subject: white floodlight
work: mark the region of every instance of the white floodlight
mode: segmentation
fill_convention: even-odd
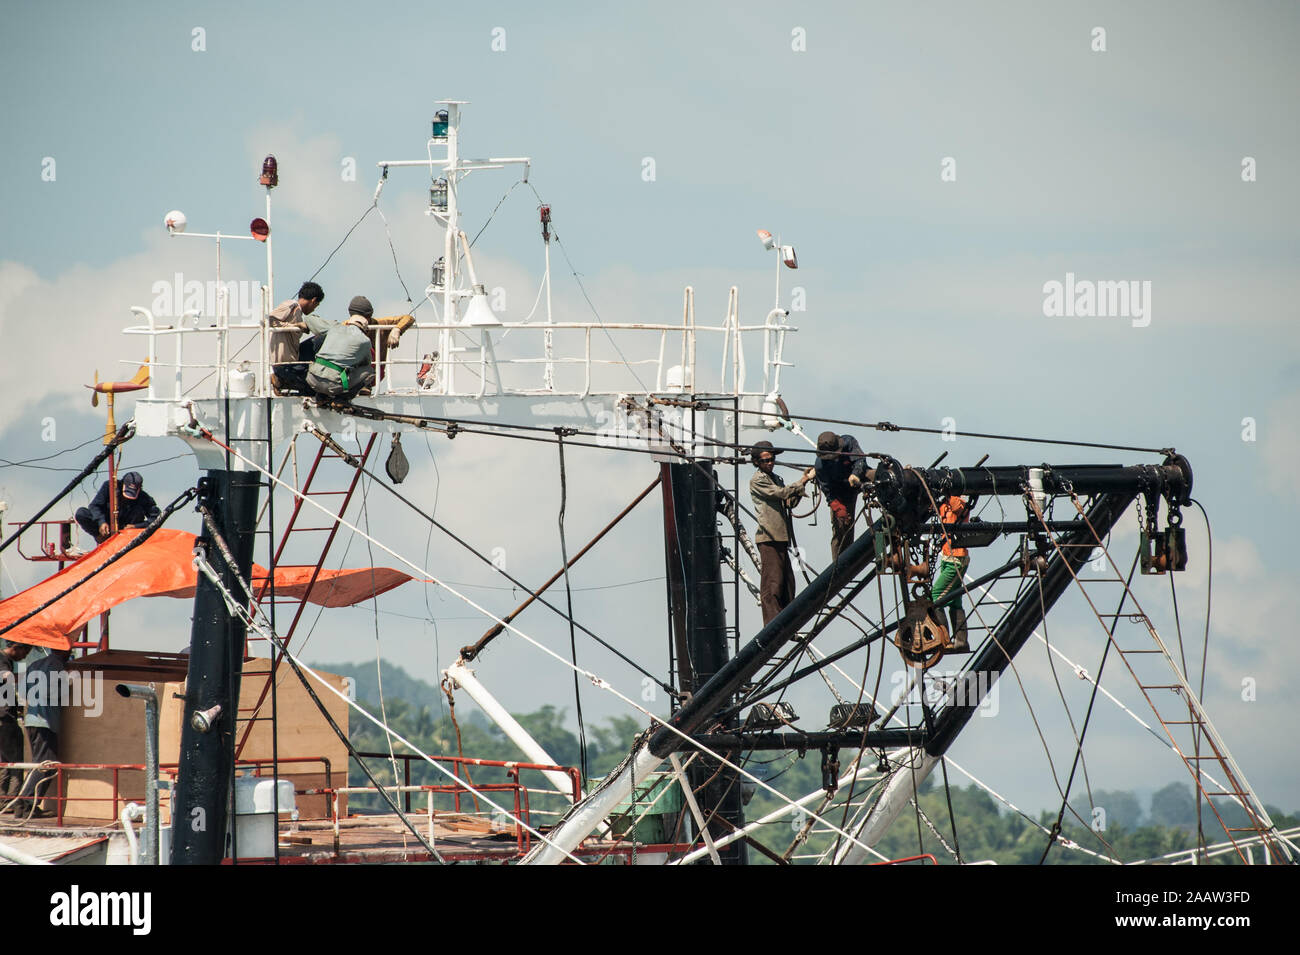
[[[468,326],[501,326],[501,322],[496,316],[488,302],[484,287],[480,285],[475,285],[472,298],[465,314],[464,323]]]

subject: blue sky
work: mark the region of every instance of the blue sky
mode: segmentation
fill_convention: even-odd
[[[809,12],[763,2],[732,11],[669,2],[655,7],[487,4],[451,20],[426,4],[7,4],[0,13],[0,84],[6,133],[0,152],[0,319],[4,332],[1,456],[13,462],[73,447],[103,428],[80,385],[93,375],[126,377],[141,348],[119,333],[158,279],[211,276],[211,248],[164,235],[162,215],[183,208],[194,231],[238,231],[264,208],[254,177],[266,152],[278,155],[283,182],[274,199],[277,298],[316,269],[370,202],[378,159],[419,158],[436,99],[470,99],[462,134],[472,155],[531,155],[534,186],[551,205],[564,246],[606,321],[677,321],[683,285],[695,286],[700,315],[720,320],[730,285],[739,285],[744,317],[757,321],[770,305],[771,271],[752,231],[767,227],[797,245],[802,268],[782,281],[807,290],[784,395],[802,413],[968,430],[1176,447],[1189,456],[1216,534],[1209,710],[1264,800],[1297,810],[1300,772],[1291,735],[1300,668],[1286,567],[1292,547],[1280,529],[1295,524],[1300,401],[1296,77],[1297,10],[1292,4],[892,5],[824,4]],[[409,440],[413,489],[482,547],[508,546],[512,573],[543,580],[558,562],[554,449]],[[382,600],[380,629],[366,609],[328,612],[310,640],[314,659],[372,659],[379,649],[427,680],[485,626],[451,598],[411,586]],[[653,506],[600,564],[582,569],[579,599],[589,625],[663,665],[662,580],[662,558]],[[1057,796],[1014,687],[1003,686],[1004,715],[965,737],[954,755],[1025,807],[1049,806]],[[476,248],[476,265],[507,292],[507,319],[527,313],[542,269],[533,193],[515,188]],[[328,316],[361,291],[383,312],[404,307],[382,225],[372,215],[322,273]],[[595,530],[653,476],[636,456],[574,451],[569,542]],[[1152,320],[1044,318],[1042,285],[1066,276],[1152,282]],[[1131,454],[861,433],[864,443],[920,465],[949,449],[951,462],[1134,461]],[[395,171],[382,197],[406,285],[422,289],[439,241],[424,215],[420,173]],[[1105,721],[1087,750],[1098,789],[1143,788],[1187,778],[1181,767]],[[373,497],[368,519],[391,534],[394,548],[478,589],[498,612],[514,604],[495,582]],[[521,648],[484,660],[481,675],[513,709],[570,702],[563,672],[550,673]],[[11,518],[31,512],[71,473],[4,466],[0,488]],[[1073,744],[1041,651],[1023,657],[1027,692],[1067,756]],[[1185,635],[1204,626],[1205,555],[1200,518],[1188,516],[1193,565],[1178,583]],[[136,613],[140,645],[177,649],[189,639],[186,607],[156,602]],[[478,173],[465,184],[466,224],[475,231],[516,177]],[[1102,650],[1095,622],[1067,605],[1055,628],[1090,669]],[[194,480],[185,458],[145,470],[160,499]],[[562,259],[556,257],[556,315],[590,315]],[[260,248],[227,246],[226,277],[261,278]],[[186,453],[178,441],[157,438],[129,448],[128,465]],[[3,591],[33,581],[38,568],[5,555]],[[563,646],[567,632],[538,616],[537,635]],[[81,467],[91,447],[43,464]],[[592,699],[588,713],[624,712],[615,701]],[[1144,582],[1153,603],[1168,592],[1164,580]],[[1241,700],[1242,679],[1258,681],[1256,701]],[[956,160],[956,181],[939,177],[945,156]],[[1092,50],[1094,28],[1105,28],[1106,51]],[[1132,705],[1136,692],[1116,679],[1112,688]],[[1244,157],[1255,160],[1256,180],[1242,181]],[[356,160],[356,182],[339,174],[345,159]],[[824,550],[825,516],[809,536]],[[370,559],[358,538],[348,560]]]

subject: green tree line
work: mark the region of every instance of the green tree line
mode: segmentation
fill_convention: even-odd
[[[1073,794],[1056,839],[1048,843],[1058,812],[1044,809],[1029,818],[1004,806],[975,785],[945,787],[939,768],[921,787],[918,805],[905,811],[875,848],[889,860],[928,854],[941,864],[991,862],[1005,864],[1106,864],[1152,859],[1198,846],[1198,825],[1207,844],[1226,842],[1223,826],[1246,826],[1244,813],[1223,799],[1215,801],[1224,825],[1203,799],[1199,807],[1190,783],[1173,781],[1144,800],[1133,792],[1109,789]],[[457,706],[454,720],[441,691],[385,661],[382,672],[386,718],[390,727],[429,755],[509,761],[522,759],[519,749],[472,705]],[[788,795],[800,796],[821,787],[821,754],[813,749],[802,758],[794,754],[750,753],[745,762],[747,770]],[[587,723],[588,770],[594,779],[616,767],[644,726],[635,718],[623,716]],[[580,740],[567,726],[567,710],[546,704],[534,712],[512,714],[561,766],[580,766]],[[377,726],[353,716],[348,735],[358,751],[386,755],[365,760],[372,773],[386,786],[394,779],[387,738]],[[376,716],[381,716],[377,676],[373,665],[323,664],[318,668],[353,678],[358,702]],[[802,821],[788,817],[759,829],[758,840],[778,856],[787,853]],[[507,791],[491,788],[508,782],[505,770],[470,766],[467,779],[501,803]],[[746,817],[752,820],[782,806],[780,799],[747,781]],[[549,787],[534,773],[521,780],[533,790],[529,803],[541,812],[534,822],[546,825],[545,812],[560,809],[559,799],[543,794]],[[799,864],[835,845],[835,834],[815,831],[788,855]],[[420,759],[410,760],[410,782],[415,785],[449,785],[450,781]],[[850,792],[842,789],[820,815],[844,829],[854,813],[844,811]],[[363,795],[349,801],[353,811],[386,811],[378,796]],[[1280,829],[1300,824],[1297,815],[1266,807]],[[404,747],[395,743],[398,781],[405,781]],[[350,785],[367,785],[365,775],[353,764],[349,776]],[[434,797],[436,809],[453,809],[455,801],[446,794]],[[460,801],[462,811],[488,811],[467,796]],[[771,860],[751,848],[751,862],[762,864]],[[424,794],[412,798],[412,808],[424,808]],[[1238,862],[1234,854],[1211,860],[1220,863]],[[861,787],[851,795],[856,802],[863,798]]]

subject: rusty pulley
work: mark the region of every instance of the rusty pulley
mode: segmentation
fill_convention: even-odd
[[[947,628],[939,622],[932,610],[932,604],[928,597],[917,597],[910,601],[904,618],[894,635],[894,641],[907,665],[916,668],[927,669],[934,665],[942,656],[949,639]]]
[[[395,485],[403,482],[410,470],[410,466],[402,448],[400,434],[393,433],[390,451],[385,466],[386,472]]]

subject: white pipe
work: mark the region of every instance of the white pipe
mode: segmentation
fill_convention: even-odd
[[[705,849],[710,856],[714,865],[721,865],[720,858],[714,841],[695,797],[694,791],[685,775],[683,766],[678,755],[674,753],[669,757],[675,772],[675,779],[682,791],[700,834],[705,843]]]
[[[547,391],[554,391],[553,344],[553,331],[548,327],[544,334],[544,350],[546,361],[544,376],[544,385]],[[552,310],[550,258],[549,253],[549,239],[544,243],[545,251],[545,270],[547,326],[551,326],[553,323]]]
[[[463,247],[467,265],[470,275],[470,282],[471,286],[475,286],[479,284],[477,278],[472,259],[469,241],[464,231],[458,231],[458,235]]]
[[[453,684],[465,690],[484,712],[524,753],[532,762],[547,765],[560,765],[546,751],[481,684],[463,662],[459,660],[442,672]],[[541,771],[547,779],[569,802],[573,802],[573,780],[566,774],[554,771]]]
[[[142,316],[147,320],[149,328],[149,343],[147,355],[149,370],[148,398],[152,400],[155,396],[154,391],[155,337],[156,330],[154,317],[151,310],[136,306],[130,308],[131,312]]]
[[[884,834],[900,813],[916,795],[916,791],[928,777],[941,759],[915,747],[910,758],[905,757],[902,765],[888,782],[878,801],[857,831],[853,833],[855,839],[867,846],[873,846]],[[842,848],[835,861],[836,865],[857,865],[863,863],[866,853],[856,842],[848,842]]]
[[[129,853],[129,865],[137,865],[139,852],[137,840],[131,822],[142,818],[145,814],[144,808],[137,803],[129,802],[123,809],[119,817],[127,840]]]
[[[645,780],[660,766],[663,760],[651,752],[648,746],[642,745],[619,773],[608,778],[605,783],[565,816],[548,835],[548,841],[537,845],[521,860],[520,865],[559,865],[575,850],[585,837],[616,809],[619,803],[631,795],[635,779]]]
[[[265,242],[266,250],[267,284],[268,292],[272,301],[274,300],[272,244],[273,240],[273,233],[271,229],[271,192],[272,186],[268,186],[266,190],[266,219],[268,230]]]
[[[0,842],[0,856],[16,864],[23,865],[53,865],[48,861],[31,855],[13,847],[4,842]]]

